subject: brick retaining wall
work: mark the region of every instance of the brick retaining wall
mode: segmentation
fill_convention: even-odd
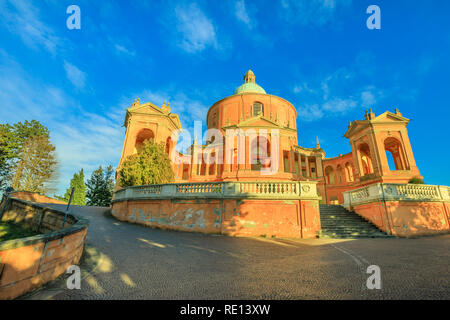
[[[78,263],[83,253],[85,239],[88,227],[88,220],[68,213],[64,230],[62,228],[64,213],[54,209],[44,207],[34,203],[11,197],[7,204],[1,221],[11,222],[19,224],[27,228],[43,234],[25,238],[0,242],[0,299],[13,299],[54,279],[65,273],[68,267]]]

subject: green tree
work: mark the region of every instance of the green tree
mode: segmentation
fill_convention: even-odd
[[[10,180],[11,170],[11,161],[13,158],[13,154],[11,146],[13,140],[12,127],[8,124],[0,124],[0,190],[4,190],[8,185]]]
[[[75,173],[73,177],[70,182],[70,186],[66,191],[65,195],[64,196],[64,201],[69,202],[72,189],[72,188],[76,188],[75,189],[73,197],[71,204],[76,205],[86,205],[86,186],[84,180],[84,171],[82,168],[79,173]]]
[[[174,181],[174,176],[171,162],[169,156],[165,151],[164,144],[155,144],[150,140],[146,140],[143,145],[142,149],[140,153],[129,156],[123,163],[119,173],[119,183],[121,187],[124,187],[140,185],[155,184],[169,183]]]
[[[86,195],[87,201],[87,205],[92,206],[98,206],[105,207],[110,205],[113,193],[114,187],[114,181],[113,177],[114,171],[112,166],[108,166],[105,171],[103,169],[101,165],[99,168],[92,173],[91,177],[87,180],[86,184],[87,188]]]
[[[57,177],[57,162],[55,154],[55,148],[50,142],[48,136],[34,136],[27,139],[21,149],[20,156],[13,179],[12,186],[15,190],[20,190],[44,193],[48,193],[51,189],[50,185]]]
[[[24,159],[28,157],[23,153],[26,151],[30,156],[30,146],[38,142],[37,140],[29,141],[30,138],[39,137],[43,136],[49,140],[49,130],[35,119],[31,121],[19,122],[13,125],[5,124],[0,124],[0,189],[3,189],[9,185],[14,185],[14,181],[17,188],[22,188],[20,181],[24,179],[24,170],[26,170]],[[46,174],[45,175],[53,178],[57,172],[56,164],[50,175]],[[26,145],[28,149],[26,150],[25,149]]]

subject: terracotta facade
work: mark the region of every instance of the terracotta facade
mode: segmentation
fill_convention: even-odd
[[[178,115],[171,113],[169,105],[157,106],[151,103],[142,104],[137,99],[128,110],[125,121],[126,135],[119,167],[126,157],[139,151],[140,144],[146,139],[164,143],[168,154],[183,161],[174,162],[173,167],[176,182],[253,181],[316,181],[318,191],[323,203],[340,204],[344,203],[342,192],[354,189],[376,182],[407,183],[412,177],[422,178],[415,162],[406,127],[410,119],[403,117],[397,109],[394,113],[388,111],[378,116],[371,111],[366,113],[363,120],[350,121],[346,134],[353,152],[328,159],[318,140],[315,148],[307,148],[298,145],[297,129],[297,113],[295,107],[283,98],[268,94],[256,84],[254,73],[250,70],[244,75],[244,84],[237,89],[233,95],[222,99],[212,105],[206,116],[208,132],[213,131],[206,138],[206,144],[199,144],[196,137],[190,147],[183,155],[175,149],[177,142],[175,132],[182,129]],[[387,154],[391,154],[396,168],[389,168]],[[262,176],[260,168],[270,168],[276,171]],[[230,132],[235,134],[226,136]]]

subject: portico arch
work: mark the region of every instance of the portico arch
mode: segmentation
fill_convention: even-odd
[[[335,184],[335,175],[334,168],[331,166],[327,166],[325,169],[325,174],[326,182],[329,184]]]
[[[147,140],[155,141],[154,140],[154,138],[155,136],[152,130],[147,128],[139,131],[136,137],[135,144],[134,153],[140,153],[140,152],[142,149],[143,143]]]
[[[384,145],[387,159],[389,152],[392,157],[394,164],[395,168],[388,168],[391,170],[406,170],[406,165],[404,155],[400,141],[399,142],[396,138],[390,137],[386,139],[385,138]]]
[[[362,168],[361,169],[361,176],[371,174],[374,172],[373,168],[372,159],[371,157],[369,145],[366,143],[362,143],[359,147],[358,149],[359,151]]]

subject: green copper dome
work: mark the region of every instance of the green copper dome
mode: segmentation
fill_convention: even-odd
[[[266,94],[266,92],[262,87],[257,84],[252,82],[247,82],[249,83],[245,83],[240,86],[235,90],[234,94],[251,93],[259,93]]]
[[[244,75],[244,79],[245,83],[240,86],[235,90],[234,95],[245,93],[259,93],[266,94],[266,92],[262,87],[255,83],[255,78],[256,78],[254,74],[251,70],[248,70],[246,74]]]

